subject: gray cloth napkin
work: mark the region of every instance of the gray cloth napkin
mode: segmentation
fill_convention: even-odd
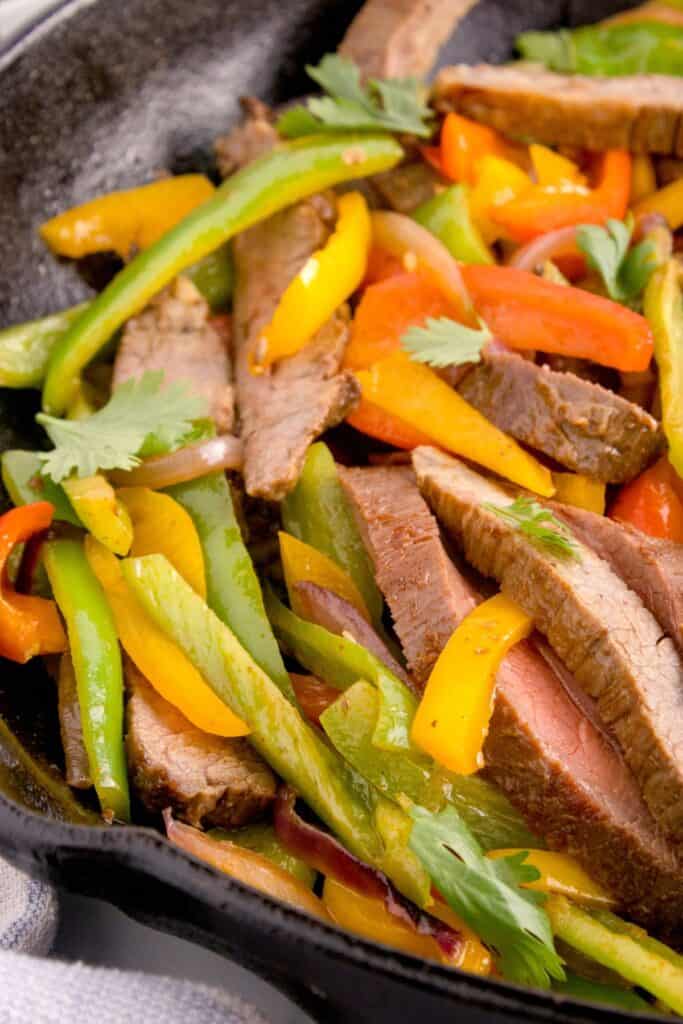
[[[67,963],[45,957],[54,941],[58,922],[58,900],[53,887],[28,877],[0,859],[0,1020],[5,1024],[138,1024],[240,1024],[266,1024],[256,1009],[229,993],[179,979],[89,966],[82,963]]]

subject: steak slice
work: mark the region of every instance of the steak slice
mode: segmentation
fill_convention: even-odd
[[[639,597],[683,655],[683,545],[646,535],[629,524],[621,523],[580,508],[553,504],[553,511],[564,520],[578,539],[611,565],[612,568]]]
[[[676,77],[647,74],[608,78],[558,74],[547,70],[527,67],[479,65],[457,65],[441,70],[434,83],[433,102],[439,111],[457,110],[508,135],[530,137],[542,143],[575,146],[595,150],[619,148],[639,153],[648,152],[681,157],[683,153],[683,91]]]
[[[166,289],[154,298],[142,313],[127,321],[115,360],[112,384],[114,388],[130,378],[141,376],[147,370],[163,370],[165,385],[181,381],[188,384],[193,392],[207,400],[209,411],[220,432],[228,432],[233,426],[233,394],[229,351],[230,335],[229,320],[224,317],[212,317],[208,305],[192,282],[180,276]]]
[[[410,214],[422,204],[435,196],[442,180],[436,171],[422,160],[402,164],[389,170],[373,176],[370,180],[385,205],[400,213]]]
[[[352,372],[339,372],[348,337],[348,314],[343,307],[320,329],[310,344],[295,355],[279,361],[267,372],[256,376],[250,369],[248,357],[260,340],[260,331],[268,324],[285,289],[316,249],[324,245],[336,212],[330,197],[316,196],[284,210],[238,236],[234,244],[236,279],[234,318],[237,397],[244,443],[244,474],[246,490],[250,495],[280,501],[298,479],[309,444],[322,432],[341,421],[359,399],[360,389]]]
[[[228,134],[218,137],[213,144],[219,171],[223,178],[227,177],[256,158],[270,151],[278,141],[273,114],[269,107],[255,97],[241,97],[240,102],[244,116],[242,122],[235,126]]]
[[[393,466],[350,468],[338,466],[339,475],[374,567],[377,583],[385,597],[411,673],[423,687],[435,661],[451,635],[463,607],[468,602],[475,607],[469,590],[449,559],[440,537],[438,525],[417,489],[413,472],[409,467]]]
[[[483,574],[497,579],[503,590],[528,613],[580,685],[594,699],[604,727],[614,737],[639,784],[650,811],[678,849],[683,848],[683,669],[675,646],[637,596],[594,551],[577,542],[578,558],[570,559],[548,553],[484,504],[509,505],[511,496],[502,487],[472,471],[462,463],[430,447],[416,449],[413,462],[421,491],[442,523],[461,541],[466,559]]]
[[[379,78],[424,77],[431,69],[441,48],[461,20],[478,0],[367,0],[351,24],[338,50],[342,56],[352,59],[360,66],[363,76]]]
[[[498,427],[523,443],[544,453],[571,469],[609,483],[622,483],[639,474],[651,460],[661,443],[661,435],[657,421],[642,409],[599,385],[566,372],[557,372],[546,366],[540,366],[513,353],[491,351],[464,377],[458,388],[463,397]]]
[[[58,676],[58,711],[61,739],[65,762],[65,779],[69,786],[81,789],[89,789],[92,785],[88,755],[84,742],[77,685],[71,655],[67,652],[60,657]]]
[[[261,815],[275,799],[276,781],[272,771],[244,739],[229,739],[207,734],[196,728],[172,705],[162,698],[132,664],[127,663],[126,678],[130,693],[126,711],[126,747],[132,784],[145,807],[153,813],[171,806],[176,815],[195,827],[240,825]]]

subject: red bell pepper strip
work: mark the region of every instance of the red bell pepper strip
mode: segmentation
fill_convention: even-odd
[[[600,155],[595,179],[597,184],[591,189],[563,190],[556,187],[534,186],[519,196],[490,210],[491,219],[502,228],[509,237],[520,243],[526,242],[538,236],[565,226],[584,224],[603,224],[609,218],[624,219],[630,198],[632,167],[632,158],[628,152],[620,150],[610,150]]]
[[[644,371],[649,365],[653,351],[653,337],[646,319],[619,304],[581,289],[560,285],[515,268],[478,265],[463,265],[461,270],[478,315],[484,320],[495,337],[513,349],[539,351],[586,359],[624,371]]]
[[[683,502],[680,497],[683,492],[683,483],[665,456],[628,484],[622,487],[609,512],[610,517],[630,524],[643,532],[652,536],[671,540],[678,543],[683,543]]]
[[[39,654],[59,653],[66,649],[66,636],[54,601],[15,592],[7,578],[7,564],[10,553],[17,544],[29,541],[31,537],[46,530],[52,522],[54,508],[49,502],[39,502],[13,509],[0,518],[0,572],[2,576],[0,587],[0,655],[22,664]]]
[[[422,445],[433,445],[433,440],[400,419],[386,412],[378,406],[362,398],[357,407],[347,416],[346,422],[360,432],[400,449],[411,450]]]

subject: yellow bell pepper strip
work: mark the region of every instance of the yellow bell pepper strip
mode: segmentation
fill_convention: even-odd
[[[66,647],[66,637],[54,601],[15,592],[8,581],[7,568],[9,557],[17,545],[28,541],[37,534],[42,534],[51,526],[54,510],[49,502],[36,502],[6,512],[0,519],[0,656],[22,664],[39,654],[61,653]]]
[[[482,749],[492,714],[496,672],[504,656],[512,646],[530,634],[534,622],[521,608],[503,594],[498,594],[475,608],[455,630],[433,668],[412,725],[411,736],[413,743],[449,770],[466,775],[478,771],[483,765]]]
[[[162,179],[131,190],[116,191],[96,198],[62,213],[44,223],[40,228],[40,235],[55,254],[73,259],[104,251],[114,251],[124,260],[130,257],[134,249],[146,249],[189,213],[213,194],[216,189],[206,176],[199,174],[188,174]]]
[[[585,187],[587,183],[585,177],[575,163],[562,155],[547,147],[539,144],[530,144],[529,153],[537,184],[543,187],[551,187],[561,191],[575,191],[577,186]]]
[[[524,884],[524,887],[551,894],[563,895],[575,902],[586,906],[608,909],[614,906],[616,902],[604,888],[594,881],[578,862],[572,857],[563,853],[532,849],[526,851],[526,863],[536,868],[540,874],[540,878]],[[494,859],[510,857],[523,852],[521,848],[511,848],[488,851],[487,856]]]
[[[129,657],[158,693],[177,708],[193,725],[205,732],[226,737],[245,736],[250,730],[213,691],[183,653],[150,618],[128,587],[123,577],[119,560],[99,542],[90,536],[85,539],[85,551],[90,567],[101,585],[112,613],[120,642]]]
[[[671,230],[676,231],[683,226],[683,176],[645,197],[634,206],[633,211],[636,216],[648,213],[658,213],[665,217]]]
[[[124,487],[117,490],[116,495],[129,514],[134,532],[130,552],[131,558],[154,553],[163,553],[177,570],[201,597],[206,598],[206,582],[204,557],[198,533],[191,516],[181,504],[169,495],[143,487]]]
[[[549,497],[554,493],[551,473],[516,443],[491,424],[427,366],[411,361],[406,353],[398,352],[356,374],[364,398],[431,438],[435,444],[485,467],[505,478],[542,496]]]
[[[62,486],[70,502],[83,525],[100,541],[115,554],[125,555],[129,552],[133,538],[133,525],[126,507],[118,500],[113,488],[104,476],[99,474],[81,479],[74,477],[63,481]]]
[[[606,485],[585,475],[560,472],[553,472],[552,477],[556,489],[554,500],[561,503],[571,505],[604,515],[606,499]]]
[[[661,398],[663,427],[669,446],[668,458],[679,476],[683,478],[683,272],[677,259],[671,259],[652,274],[645,291],[644,300],[644,312],[653,332],[655,357],[659,372],[659,383]]]
[[[649,154],[635,154],[633,158],[630,203],[635,204],[645,199],[657,190],[657,180],[653,160]]]
[[[335,229],[323,248],[312,254],[285,291],[268,326],[264,330],[252,355],[251,372],[261,372],[278,360],[294,354],[308,344],[335,311],[360,285],[365,275],[372,236],[370,217],[365,199],[359,192],[352,192],[338,197],[338,219]]]
[[[469,929],[444,905],[435,902],[430,911],[466,937],[459,946],[455,956],[447,956],[433,937],[421,934],[390,913],[381,899],[359,893],[330,877],[326,877],[324,885],[322,899],[330,916],[335,923],[353,933],[422,958],[483,975],[490,974],[492,963],[491,955]]]
[[[105,820],[129,820],[129,792],[123,737],[123,676],[120,650],[114,621],[102,588],[89,565],[81,541],[68,539],[49,540],[46,545],[43,560],[55,598],[66,623],[70,649],[77,685],[83,736],[88,756],[90,771]]]
[[[310,545],[281,530],[278,535],[283,569],[291,607],[301,617],[302,612],[295,584],[304,581],[312,582],[336,594],[354,607],[366,620],[370,621],[368,610],[355,584],[349,575],[330,558]]]
[[[485,156],[479,165],[477,180],[469,195],[469,208],[472,219],[487,245],[503,237],[507,237],[507,233],[492,217],[493,210],[525,194],[532,186],[531,178],[519,167],[502,156]]]
[[[391,168],[402,158],[403,150],[391,136],[370,134],[336,134],[322,137],[310,136],[284,144],[250,164],[224,182],[213,195],[145,251],[138,254],[93,301],[88,308],[57,342],[51,353],[43,393],[43,407],[46,412],[59,415],[67,408],[81,372],[124,322],[146,305],[148,301],[181,272],[255,223],[309,195],[351,179],[367,176]]]

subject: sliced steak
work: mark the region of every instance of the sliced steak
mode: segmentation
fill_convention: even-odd
[[[610,564],[613,569],[640,598],[683,655],[683,545],[646,535],[629,524],[618,522],[583,509],[554,504],[553,509],[567,524],[578,539]]]
[[[422,160],[402,164],[397,167],[373,176],[370,180],[383,201],[383,205],[401,213],[410,214],[419,206],[436,195],[441,179],[437,172]]]
[[[220,433],[228,431],[233,427],[233,391],[231,382],[230,327],[227,317],[212,317],[208,305],[192,282],[181,276],[168,288],[155,297],[145,310],[127,323],[116,355],[112,385],[114,389],[129,378],[138,377],[148,370],[163,370],[165,385],[180,381],[188,384],[193,392],[207,400],[210,412]]]
[[[326,429],[340,422],[359,399],[359,388],[353,373],[339,371],[348,336],[348,313],[343,309],[336,313],[301,352],[277,363],[267,372],[256,376],[249,368],[249,355],[260,340],[260,332],[270,321],[284,290],[315,250],[324,245],[336,212],[331,198],[319,195],[286,209],[239,236],[234,245],[236,276],[234,319],[237,397],[244,445],[244,478],[248,494],[280,501],[298,479],[309,444]]]
[[[637,595],[592,550],[577,542],[578,559],[566,559],[543,550],[484,504],[507,506],[511,497],[505,489],[437,450],[424,447],[414,451],[413,462],[421,491],[441,522],[460,540],[467,560],[485,575],[495,578],[506,593],[523,607],[583,689],[595,700],[603,724],[615,739],[638,782],[651,813],[679,850],[683,848],[683,669],[675,647]]]
[[[58,677],[58,710],[61,738],[65,761],[65,777],[68,784],[74,788],[89,789],[92,785],[88,755],[85,746],[81,723],[80,706],[76,680],[70,654],[66,653],[60,657]]]
[[[364,77],[386,78],[397,77],[423,77],[431,70],[440,49],[476,0],[367,0],[351,24],[338,50],[340,54],[355,61],[360,67]]]
[[[214,149],[219,170],[223,178],[227,177],[256,158],[271,150],[278,140],[273,114],[269,107],[254,97],[242,97],[240,101],[244,116],[243,120],[227,134],[216,139],[214,145]]]
[[[465,399],[500,428],[525,444],[542,452],[574,471],[611,483],[621,483],[631,479],[643,470],[652,459],[661,444],[661,435],[657,421],[641,408],[601,386],[567,372],[557,372],[544,365],[540,366],[513,353],[492,351],[462,379],[458,389]]]
[[[339,468],[340,479],[349,498],[362,536],[373,562],[378,585],[385,597],[410,670],[419,684],[424,685],[435,661],[451,635],[459,610],[467,600],[469,591],[448,557],[441,540],[438,525],[419,493],[410,467],[389,466],[362,468]]]
[[[509,135],[530,137],[542,143],[576,146],[594,150],[615,148],[683,157],[683,91],[677,78],[664,75],[641,75],[607,78],[567,75],[527,67],[479,65],[458,65],[442,70],[437,77],[433,91],[433,102],[439,111],[456,110]]]
[[[126,747],[132,784],[144,805],[153,813],[171,806],[176,815],[194,826],[239,826],[261,815],[273,801],[277,782],[271,770],[244,739],[228,739],[207,734],[196,728],[172,705],[163,699],[130,662],[125,671],[130,694],[126,710]]]

